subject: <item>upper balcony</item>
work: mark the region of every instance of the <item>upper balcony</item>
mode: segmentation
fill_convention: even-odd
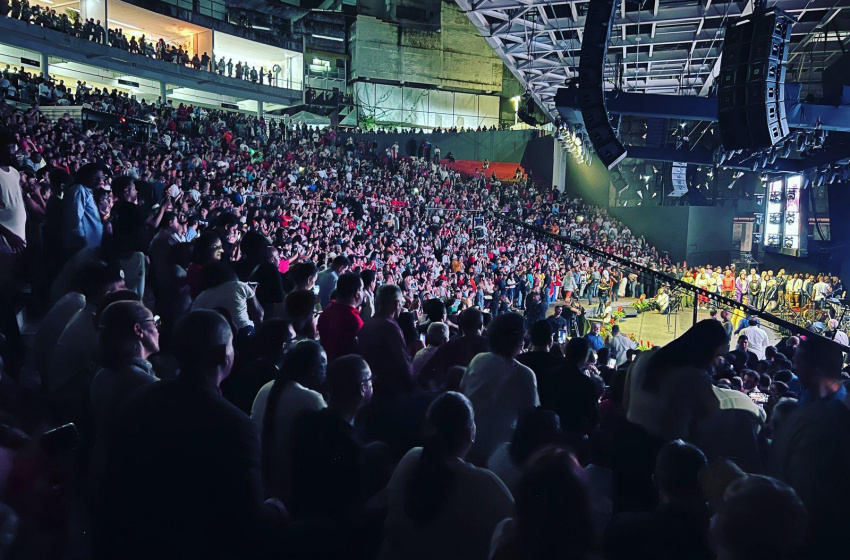
[[[119,74],[167,84],[171,88],[184,88],[230,98],[248,99],[272,105],[288,106],[302,102],[303,96],[303,53],[261,44],[157,14],[124,2],[114,0],[109,2],[108,18],[104,17],[110,29],[121,29],[128,42],[135,38],[138,45],[142,36],[153,46],[162,37],[169,47],[180,48],[187,52],[190,62],[196,54],[201,58],[204,53],[211,53],[213,62],[226,58],[222,74],[218,73],[219,65],[201,69],[156,58],[155,49],[148,49],[149,56],[89,40],[62,20],[41,18],[42,25],[0,17],[0,27],[3,31],[3,43],[39,53],[51,58],[97,67]],[[274,78],[263,80],[263,84],[234,77],[236,64],[272,73]],[[14,65],[28,61],[6,61]],[[81,9],[69,8],[72,15]]]

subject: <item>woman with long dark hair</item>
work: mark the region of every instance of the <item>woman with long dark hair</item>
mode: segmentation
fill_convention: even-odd
[[[642,427],[659,440],[691,439],[695,422],[718,409],[719,404],[714,394],[709,373],[714,359],[728,350],[728,341],[723,326],[719,321],[708,319],[697,323],[680,337],[662,348],[643,353],[628,373],[623,404],[629,421]]]
[[[295,417],[301,413],[324,409],[327,405],[319,392],[324,384],[327,368],[326,355],[320,344],[313,340],[303,340],[296,343],[284,354],[281,348],[282,357],[276,367],[274,380],[263,386],[255,398],[251,412],[251,419],[260,427],[262,450],[262,471],[266,489],[271,494],[285,499],[289,497],[290,455],[290,432]]]
[[[499,524],[493,535],[491,559],[496,560],[589,560],[596,557],[592,555],[595,535],[590,495],[575,455],[563,448],[550,447],[543,450],[530,459],[530,464],[519,482],[516,494],[516,517],[507,519]]]
[[[507,488],[492,472],[474,467],[463,460],[474,440],[476,431],[472,406],[468,399],[459,393],[447,392],[435,399],[429,408],[425,420],[423,434],[423,447],[410,450],[397,466],[388,486],[388,511],[382,557],[387,558],[459,560],[485,559],[488,554],[490,539],[497,524],[513,513],[513,500]]]

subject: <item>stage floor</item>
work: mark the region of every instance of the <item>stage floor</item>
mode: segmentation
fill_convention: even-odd
[[[621,331],[625,334],[633,334],[639,339],[657,346],[662,346],[680,336],[693,325],[693,308],[685,308],[677,313],[669,315],[663,315],[655,311],[651,311],[639,314],[635,317],[621,319],[619,323]],[[611,306],[615,311],[618,306],[626,307],[633,302],[634,298],[621,298]],[[771,344],[775,345],[781,338],[775,331],[763,327],[769,338]],[[710,319],[709,309],[699,309],[697,313],[697,320]],[[595,309],[587,305],[587,300],[583,298],[582,303],[588,311],[588,317],[592,322],[595,318],[589,314]],[[550,307],[548,314],[553,314],[555,305],[561,305],[560,301]],[[736,339],[733,335],[733,349]]]

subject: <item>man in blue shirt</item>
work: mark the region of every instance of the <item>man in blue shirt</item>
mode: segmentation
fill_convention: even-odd
[[[322,309],[326,308],[331,302],[331,295],[335,288],[339,276],[347,271],[350,266],[350,260],[341,254],[333,259],[330,267],[321,272],[318,276],[316,284],[319,289],[319,296]]]
[[[94,163],[88,163],[81,167],[76,176],[76,184],[65,191],[63,199],[64,239],[66,254],[71,256],[82,249],[90,247],[99,247],[103,236],[103,227],[100,214],[93,196],[93,190],[103,187],[106,169],[102,164]]]
[[[584,336],[590,343],[594,351],[598,352],[602,348],[604,347],[604,341],[600,335],[602,325],[599,321],[595,321],[591,323],[590,331]]]

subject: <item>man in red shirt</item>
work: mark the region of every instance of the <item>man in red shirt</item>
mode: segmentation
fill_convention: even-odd
[[[331,303],[323,311],[318,320],[318,329],[320,336],[320,341],[326,352],[329,363],[339,357],[356,352],[357,346],[357,336],[364,323],[360,316],[359,307],[363,301],[363,283],[359,274],[350,272],[339,276]]]

